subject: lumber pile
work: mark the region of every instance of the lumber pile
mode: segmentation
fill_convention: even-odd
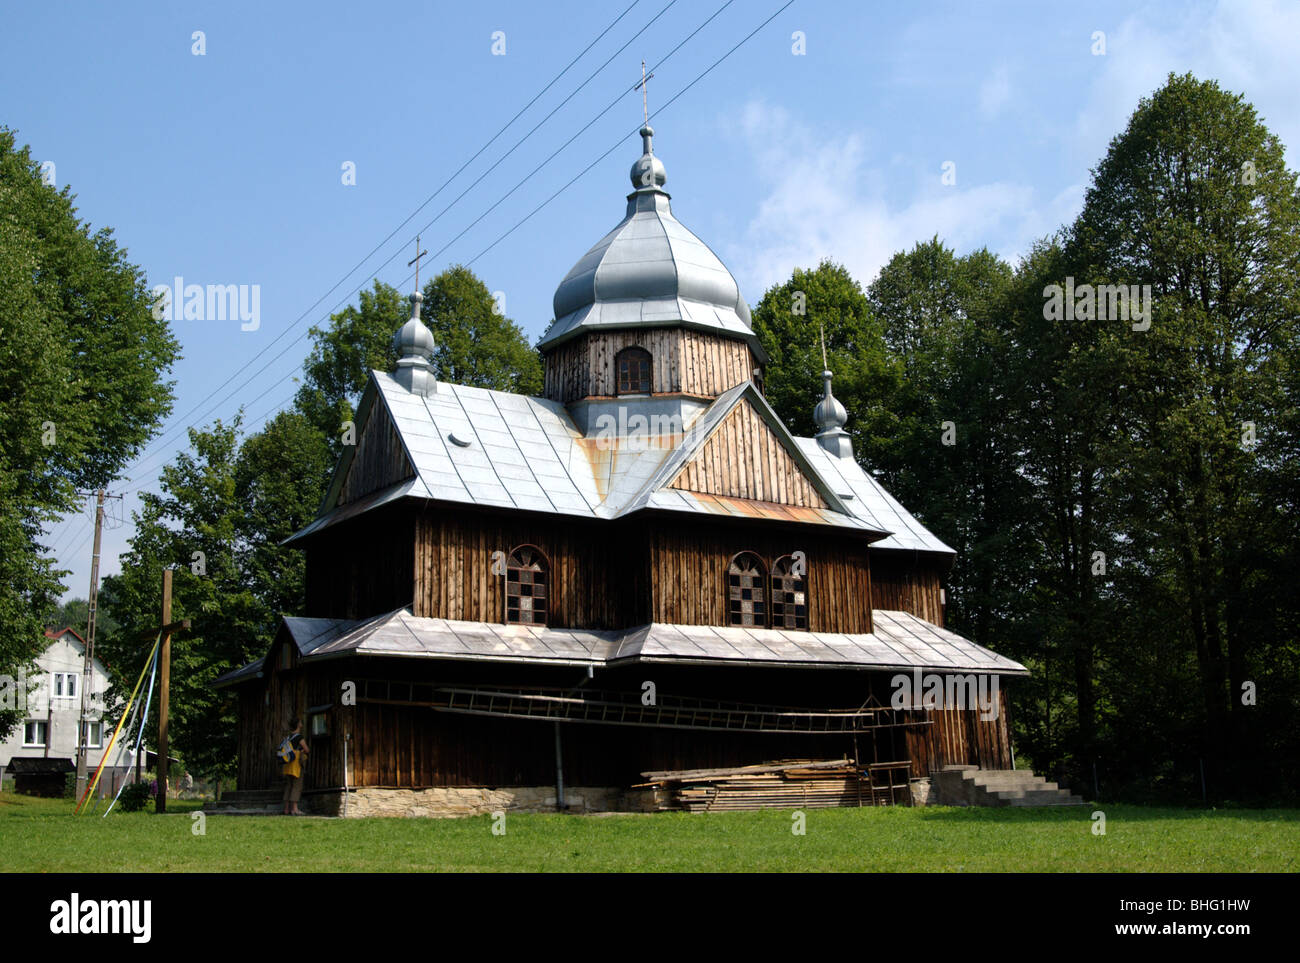
[[[660,810],[711,811],[748,811],[772,808],[792,809],[846,807],[911,803],[906,778],[901,785],[873,784],[872,773],[859,770],[850,759],[834,760],[786,760],[749,766],[713,769],[646,772],[641,775],[649,781],[641,785],[654,788]]]

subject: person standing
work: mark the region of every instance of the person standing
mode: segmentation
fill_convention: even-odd
[[[300,719],[295,716],[290,721],[289,734],[281,743],[277,753],[282,763],[282,772],[284,779],[283,806],[282,813],[286,815],[303,815],[298,805],[302,790],[302,765],[306,760],[309,750],[307,743],[300,730]]]

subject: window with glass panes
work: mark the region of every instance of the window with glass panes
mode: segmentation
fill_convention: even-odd
[[[506,622],[511,624],[546,625],[549,605],[548,578],[549,566],[543,553],[534,546],[520,546],[511,552],[506,569]]]
[[[736,626],[761,627],[766,626],[765,581],[763,564],[756,554],[746,552],[735,556],[729,565],[727,578],[729,623]]]
[[[651,356],[649,352],[639,347],[625,348],[616,355],[617,387],[617,394],[645,394],[651,392]]]
[[[771,586],[772,627],[807,630],[808,624],[807,583],[802,574],[795,575],[795,560],[790,556],[784,556],[775,562],[772,569]]]

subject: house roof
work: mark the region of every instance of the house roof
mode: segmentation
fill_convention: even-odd
[[[626,630],[601,631],[420,618],[403,609],[361,621],[285,618],[282,625],[304,662],[336,657],[364,656],[604,667],[635,663],[673,663],[818,667],[875,670],[920,670],[1027,675],[1026,667],[943,628],[900,610],[874,610],[873,632],[857,634],[653,623]],[[263,659],[216,679],[215,686],[229,686],[261,675]]]
[[[56,757],[33,757],[15,756],[4,766],[9,775],[57,775],[75,771],[76,767],[71,759]]]

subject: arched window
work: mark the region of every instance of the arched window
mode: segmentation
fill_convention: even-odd
[[[630,394],[647,394],[651,392],[652,376],[652,360],[649,351],[639,347],[628,347],[618,352],[615,357],[616,383],[616,391],[617,395]]]
[[[803,574],[795,575],[795,559],[788,555],[775,560],[772,568],[771,593],[772,627],[808,630],[808,620],[807,583]]]
[[[729,625],[765,628],[767,614],[765,600],[765,568],[758,556],[748,551],[734,557],[729,565],[727,579]]]
[[[549,564],[541,550],[531,545],[523,545],[514,549],[509,557],[506,569],[506,619],[507,624],[546,625],[549,605]]]

